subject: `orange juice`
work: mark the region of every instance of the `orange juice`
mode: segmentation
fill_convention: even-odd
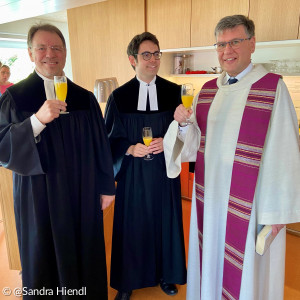
[[[152,140],[152,137],[143,137],[144,144],[148,147],[150,144]]]
[[[191,108],[193,101],[193,96],[189,95],[182,95],[182,102],[185,108]]]
[[[67,90],[67,82],[56,82],[55,85],[55,90],[57,99],[61,101],[65,101],[66,100]]]

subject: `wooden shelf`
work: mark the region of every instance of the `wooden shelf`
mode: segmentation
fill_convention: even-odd
[[[289,77],[300,76],[300,73],[275,73],[278,74],[284,77]]]
[[[299,62],[300,40],[285,40],[283,41],[259,42],[256,43],[256,49],[252,56],[252,62],[255,64],[263,64],[267,70],[271,70],[271,64],[275,61],[283,61],[287,60],[288,68],[291,69],[288,61]],[[169,66],[172,66],[174,62],[174,56],[177,54],[186,54],[191,55],[190,60],[190,66],[191,70],[204,70],[208,71],[219,65],[217,54],[213,46],[207,46],[203,47],[180,48],[174,49],[166,49],[162,50],[164,59],[168,61]],[[211,78],[220,76],[218,74],[171,74],[174,72],[173,67],[169,68],[168,76],[177,77],[209,77]],[[299,72],[295,73],[285,73],[287,72],[279,74],[285,77],[291,77],[300,76]]]

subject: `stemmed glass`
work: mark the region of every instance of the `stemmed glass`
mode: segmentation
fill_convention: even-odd
[[[151,127],[145,127],[144,126],[142,135],[144,144],[145,144],[148,148],[151,142],[153,137],[152,135],[152,131]],[[153,154],[147,154],[144,158],[144,160],[152,160],[154,158]]]
[[[66,76],[54,76],[54,88],[55,86],[56,99],[61,101],[65,102],[67,94],[67,80]],[[69,112],[60,111],[60,114],[66,114]]]
[[[194,92],[193,85],[190,83],[184,83],[186,84],[182,84],[181,89],[181,96],[182,102],[185,108],[187,109],[191,109],[193,101],[194,96]],[[189,125],[194,123],[189,120],[191,119],[186,119],[185,125]]]

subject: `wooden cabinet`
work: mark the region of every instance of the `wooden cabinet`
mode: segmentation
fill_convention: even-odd
[[[215,44],[214,30],[216,25],[221,18],[230,15],[239,14],[248,15],[249,7],[249,0],[230,0],[226,1],[216,0],[212,1],[192,0],[192,6],[191,29],[191,47],[208,46]]]
[[[160,49],[181,48],[190,47],[190,31],[191,9],[191,0],[148,0],[146,8],[146,30],[156,35],[160,43]]]
[[[148,0],[146,7],[146,29],[156,35],[160,42],[161,49],[180,48],[204,46],[215,44],[214,33],[214,29],[218,21],[224,16],[238,13],[248,15],[249,7],[249,2],[246,0],[229,0],[225,2],[220,0],[211,1],[195,0]]]
[[[249,15],[256,25],[256,33],[258,41],[295,39],[300,38],[298,34],[299,26],[299,16],[300,0],[290,0],[284,3],[277,0],[229,0],[225,2],[220,0],[209,1],[199,0],[110,0],[84,6],[68,10],[68,19],[73,75],[74,81],[80,85],[93,91],[95,79],[116,77],[120,86],[135,75],[128,61],[126,51],[128,44],[134,35],[141,33],[146,30],[151,32],[158,37],[161,49],[170,49],[211,46],[215,43],[214,29],[218,21],[226,15],[239,14]]]
[[[1,180],[0,189],[0,202],[2,213],[4,228],[7,250],[9,265],[10,269],[15,270],[21,270],[21,267],[19,251],[17,235],[14,211],[13,191],[12,172],[0,166],[0,182]]]
[[[189,200],[193,199],[192,198],[193,186],[194,177],[194,173],[190,172],[189,169],[189,163],[187,162],[181,164],[182,169],[181,170],[180,176],[181,186],[181,193],[182,199]]]
[[[292,234],[286,234],[286,258],[285,263],[286,261],[285,272],[285,282],[286,292],[289,291],[291,295],[285,293],[284,299],[299,299],[300,293],[300,287],[299,283],[300,279],[300,237]]]
[[[237,14],[242,14],[248,16],[254,21],[256,28],[256,35],[257,41],[268,41],[298,39],[300,38],[299,13],[300,15],[300,0],[290,0],[286,2],[279,0],[229,0],[225,2],[220,0],[211,1],[195,0],[148,0],[146,6],[146,29],[151,32],[157,35],[162,49],[210,46],[215,43],[214,30],[217,23],[222,17]]]
[[[127,53],[127,47],[132,38],[136,35],[145,31],[145,11],[144,0],[128,0],[124,1],[118,0],[107,1],[75,8],[67,10],[70,41],[73,76],[74,82],[86,88],[91,91],[93,91],[95,80],[103,78],[116,77],[120,85],[131,79],[135,74],[128,60]]]
[[[250,0],[250,5],[249,18],[253,20],[255,24],[256,28],[256,41],[262,41],[289,40],[298,38],[300,6],[300,0],[291,0],[287,1],[275,0]]]

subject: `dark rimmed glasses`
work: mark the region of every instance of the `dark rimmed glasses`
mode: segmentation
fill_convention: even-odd
[[[219,42],[213,45],[215,46],[215,47],[218,52],[223,52],[228,44],[232,49],[238,49],[241,45],[242,42],[246,40],[250,40],[252,38],[244,38],[242,39],[235,39],[228,42]]]
[[[149,61],[151,59],[152,55],[154,56],[155,60],[159,60],[161,58],[162,54],[162,52],[158,51],[153,52],[153,53],[147,51],[145,52],[144,52],[140,54],[134,54],[137,55],[141,55],[145,61]]]

